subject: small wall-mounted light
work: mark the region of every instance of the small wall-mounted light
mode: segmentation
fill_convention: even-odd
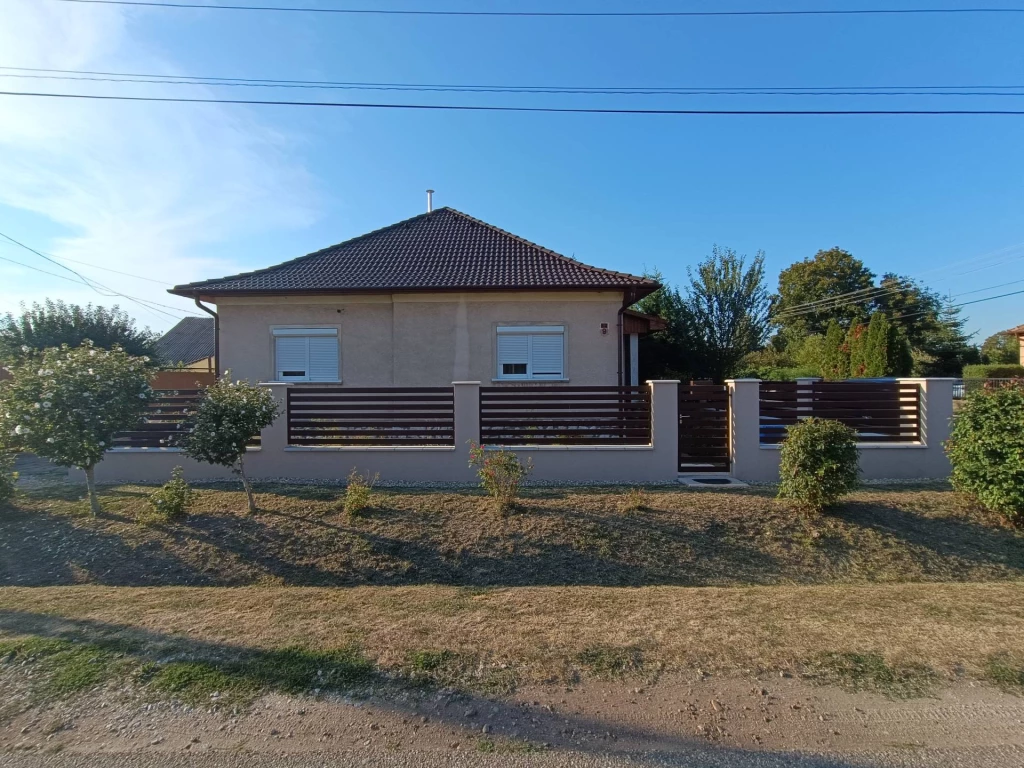
[[[603,335],[607,335],[609,330],[609,324],[607,323],[602,323],[600,324],[601,334]]]

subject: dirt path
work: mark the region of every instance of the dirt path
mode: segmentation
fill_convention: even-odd
[[[19,715],[0,731],[0,764],[19,766],[54,765],[173,766],[175,756],[193,755],[191,765],[233,765],[230,756],[248,755],[245,765],[300,766],[303,756],[319,765],[333,765],[332,758],[361,755],[366,765],[612,765],[748,765],[752,766],[949,765],[1024,766],[1024,699],[975,684],[959,683],[930,698],[894,702],[878,695],[817,687],[796,679],[686,679],[675,677],[647,687],[622,683],[590,684],[572,689],[524,689],[508,700],[488,700],[447,692],[414,691],[388,698],[353,699],[267,696],[243,716],[232,716],[192,710],[175,705],[130,699],[65,703]],[[121,756],[109,763],[91,762],[104,755]]]

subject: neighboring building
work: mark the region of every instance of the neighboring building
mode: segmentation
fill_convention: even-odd
[[[216,304],[219,322],[221,370],[232,370],[232,377],[255,381],[336,382],[355,387],[448,386],[452,381],[478,380],[484,383],[567,382],[577,386],[636,383],[637,336],[660,327],[659,320],[626,309],[660,286],[650,279],[584,265],[450,208],[441,208],[270,268],[174,287],[170,293]]]
[[[1024,325],[1020,325],[1005,332],[1007,333],[1016,336],[1020,344],[1020,364],[1024,366]]]
[[[185,317],[161,337],[155,345],[162,362],[165,366],[200,371],[213,371],[215,351],[215,325],[213,317]]]

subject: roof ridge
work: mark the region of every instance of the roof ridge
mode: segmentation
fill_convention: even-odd
[[[511,238],[533,248],[587,270],[615,276],[635,279],[639,281],[649,280],[644,277],[593,266],[571,258],[489,223],[469,215],[455,208],[447,207],[440,210],[448,210],[474,223]]]

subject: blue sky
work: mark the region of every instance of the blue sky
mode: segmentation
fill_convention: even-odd
[[[188,311],[189,303],[163,293],[160,281],[186,281],[269,265],[419,213],[428,187],[436,188],[435,205],[449,205],[593,265],[634,272],[657,267],[674,283],[716,243],[750,254],[765,250],[771,283],[787,264],[838,244],[875,270],[904,272],[964,301],[1024,288],[973,291],[1024,278],[1024,117],[661,117],[345,110],[0,99],[0,231],[51,254],[151,278],[149,282],[69,262],[70,266],[118,291]],[[780,86],[1024,84],[1024,15],[687,19],[556,19],[369,17],[83,7],[45,0],[1,0],[6,20],[0,32],[0,65],[235,77],[393,82],[613,86]],[[408,94],[63,82],[0,78],[4,89],[263,98],[578,106],[720,108],[1024,107],[1024,98],[858,98]],[[88,288],[0,261],[0,310],[46,296],[111,303]],[[980,336],[1024,322],[1023,295],[968,307],[969,327]],[[353,0],[348,7],[480,7],[464,0]],[[562,1],[531,6],[589,10],[640,7],[626,2]],[[879,7],[880,3],[773,1],[772,8]],[[119,299],[143,323],[164,330],[174,319]],[[15,246],[0,246],[0,256],[61,272]],[[642,8],[709,8],[723,4],[647,1]],[[524,1],[487,3],[487,8],[525,8]],[[973,4],[930,0],[931,7]]]

